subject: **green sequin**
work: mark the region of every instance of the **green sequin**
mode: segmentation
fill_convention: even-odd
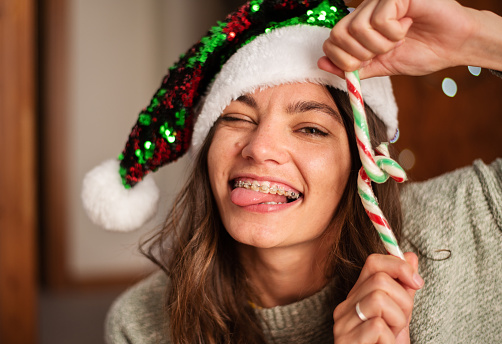
[[[171,143],[175,142],[176,138],[176,134],[173,128],[169,127],[168,123],[166,122],[161,126],[159,131],[163,138],[167,140],[170,144]]]
[[[206,36],[201,39],[202,48],[198,51],[196,55],[190,58],[187,63],[187,68],[193,68],[197,64],[204,64],[206,61],[209,55],[211,55],[215,49],[222,45],[227,39],[227,34],[223,33],[223,29],[227,26],[227,23],[219,21],[216,26],[213,26],[210,30],[211,35]]]
[[[151,159],[153,157],[155,150],[155,144],[149,141],[146,141],[144,145],[145,148],[144,157],[145,160]]]
[[[141,113],[139,116],[139,122],[141,125],[148,126],[151,124],[151,116],[148,114]]]
[[[127,177],[127,169],[125,167],[121,166],[120,165],[119,172],[119,173],[121,177],[123,186],[127,189],[130,189],[131,187],[127,182],[126,175]]]
[[[183,107],[181,110],[175,113],[176,119],[177,117],[176,125],[179,126],[184,126],[185,121],[186,111]]]
[[[137,149],[135,152],[135,154],[137,158],[137,160],[139,164],[143,164],[147,162],[146,161],[145,157],[143,153],[140,149]]]
[[[331,28],[342,18],[346,15],[344,13],[340,13],[336,7],[329,4],[329,1],[324,1],[316,7],[312,9],[307,11],[305,15],[298,17],[292,18],[283,22],[279,23],[274,23],[273,28],[278,28],[288,26],[297,25],[305,22],[311,25],[326,27]]]
[[[251,0],[250,3],[250,8],[252,12],[258,12],[260,9],[261,5],[263,2],[263,0]]]
[[[147,111],[150,112],[154,112],[152,111],[160,105],[160,100],[159,102],[158,96],[154,96],[151,101],[150,105],[147,107]]]
[[[162,136],[165,138],[163,139],[167,139],[168,135],[169,137],[171,133],[171,130],[169,128],[167,123],[165,123],[165,124],[161,126],[159,131]]]

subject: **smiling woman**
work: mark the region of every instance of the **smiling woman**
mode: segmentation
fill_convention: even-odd
[[[253,102],[234,101],[224,111],[218,122],[208,156],[209,175],[213,192],[225,228],[236,241],[256,247],[275,248],[294,246],[308,242],[308,246],[317,247],[319,239],[331,220],[346,186],[351,166],[348,138],[342,123],[330,114],[316,109],[290,113],[298,102],[321,104],[335,114],[337,108],[328,91],[322,86],[311,84],[295,84],[278,86],[260,91],[248,96]],[[277,191],[276,195],[256,196],[262,190],[248,190],[240,188],[232,188],[237,180],[262,186],[267,184]],[[295,201],[288,203],[285,196],[279,195],[286,192],[303,195]],[[306,215],[314,213],[320,214],[314,218]],[[284,226],[284,219],[288,219],[288,226]]]
[[[348,209],[361,209],[352,183],[348,186],[349,178],[355,179],[358,168],[357,149],[354,135],[347,135],[347,129],[353,134],[353,118],[349,114],[348,98],[340,91],[309,83],[276,86],[242,96],[225,108],[217,122],[208,153],[208,170],[211,187],[225,231],[236,241],[239,256],[250,276],[256,281],[255,288],[260,295],[253,303],[268,307],[292,303],[313,294],[325,285],[337,263],[337,258],[362,265],[366,256],[375,251],[383,251],[372,231],[364,233],[364,237],[354,239],[361,242],[364,249],[348,257],[332,245],[339,242],[344,221],[339,220]],[[278,277],[270,271],[297,270],[294,275],[282,276],[277,286],[269,282]],[[344,269],[344,275],[350,276],[349,268],[338,262],[340,272]],[[362,211],[356,216],[352,213],[349,218],[367,219]],[[392,222],[399,229],[399,218],[393,217]],[[340,100],[340,111],[332,94]],[[281,295],[274,298],[275,290],[281,290]],[[366,222],[360,228],[372,229]],[[385,128],[381,122],[373,128]],[[346,228],[345,233],[359,232]],[[346,251],[357,252],[357,246]],[[400,209],[393,201],[393,209]],[[343,197],[343,207],[338,207]]]
[[[362,67],[361,73],[388,75],[394,62],[398,73],[429,72],[431,67],[463,62],[446,55],[422,68],[416,58],[410,67],[410,57],[428,49],[452,28],[440,26],[451,14],[463,14],[463,23],[472,24],[482,18],[493,22],[480,30],[485,33],[495,25],[502,28],[502,20],[494,15],[459,7],[455,1],[445,0],[431,12],[425,0],[412,2],[367,0],[350,16],[342,1],[250,1],[211,30],[173,66],[149,105],[141,112],[119,161],[109,162],[90,172],[84,183],[83,197],[90,217],[107,228],[129,230],[152,214],[158,192],[147,175],[192,149],[193,165],[187,181],[168,215],[165,226],[142,245],[143,253],[162,269],[123,295],[114,305],[107,319],[107,339],[109,343],[370,343],[449,342],[454,334],[455,342],[492,341],[500,334],[499,321],[494,319],[500,294],[490,289],[500,276],[500,240],[502,185],[502,166],[499,160],[489,167],[481,163],[423,184],[413,184],[400,191],[395,182],[373,185],[381,207],[402,246],[419,254],[405,253],[403,260],[387,254],[360,200],[356,186],[361,164],[351,107],[342,71]],[[361,81],[372,146],[393,138],[397,128],[397,109],[389,77],[377,77]],[[502,50],[502,39],[480,34],[478,42]],[[446,264],[435,262],[437,248],[454,252]],[[489,68],[502,68],[490,54],[482,53],[479,57]],[[457,52],[468,61],[482,48]],[[462,254],[475,244],[480,259]],[[473,317],[454,318],[456,306],[460,314],[466,308]],[[459,34],[462,44],[473,37],[471,31]],[[484,333],[476,333],[476,319],[482,319]],[[451,280],[461,289],[451,294]],[[473,285],[483,290],[482,295],[473,291]],[[414,304],[415,292],[424,287]],[[470,299],[473,294],[491,297]],[[410,20],[420,23],[410,28]]]

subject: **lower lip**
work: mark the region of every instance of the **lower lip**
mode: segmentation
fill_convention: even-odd
[[[259,213],[266,213],[277,212],[282,211],[288,209],[297,204],[303,200],[302,196],[301,198],[300,198],[293,202],[281,204],[258,204],[246,206],[237,206],[240,208],[250,212]]]

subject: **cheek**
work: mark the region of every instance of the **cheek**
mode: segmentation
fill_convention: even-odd
[[[218,178],[221,174],[220,170],[223,167],[221,162],[225,161],[224,156],[224,150],[223,150],[217,135],[215,134],[213,140],[209,148],[208,153],[208,171],[211,187],[213,191],[213,194],[216,194],[217,189],[215,188]]]
[[[228,182],[228,175],[232,163],[238,155],[239,150],[239,146],[237,138],[231,135],[226,131],[220,128],[217,128],[208,151],[208,171],[212,190],[215,195],[218,192],[219,188],[226,187],[226,183]]]
[[[312,192],[316,194],[324,203],[322,207],[331,207],[336,208],[348,181],[350,174],[352,162],[350,152],[348,146],[348,142],[344,142],[340,145],[336,145],[336,149],[331,148],[323,151],[318,151],[316,155],[310,155],[316,156],[315,160],[311,158],[308,162],[308,172],[311,177],[309,182]]]
[[[234,156],[238,153],[239,147],[241,146],[240,141],[240,136],[224,127],[219,127],[221,128],[216,128],[209,150],[208,155],[208,162],[210,158],[217,162],[222,161],[226,158]]]

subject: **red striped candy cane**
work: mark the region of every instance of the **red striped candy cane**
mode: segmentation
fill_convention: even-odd
[[[389,224],[380,208],[377,200],[371,185],[371,181],[378,183],[384,183],[390,177],[399,182],[404,182],[406,179],[406,174],[396,161],[390,158],[386,143],[382,144],[376,149],[379,155],[376,155],[371,145],[368,125],[361,90],[358,71],[345,73],[347,87],[354,116],[354,124],[359,154],[362,164],[358,177],[358,191],[363,205],[369,217],[376,229],[388,253],[404,260],[404,256],[391,229]]]

